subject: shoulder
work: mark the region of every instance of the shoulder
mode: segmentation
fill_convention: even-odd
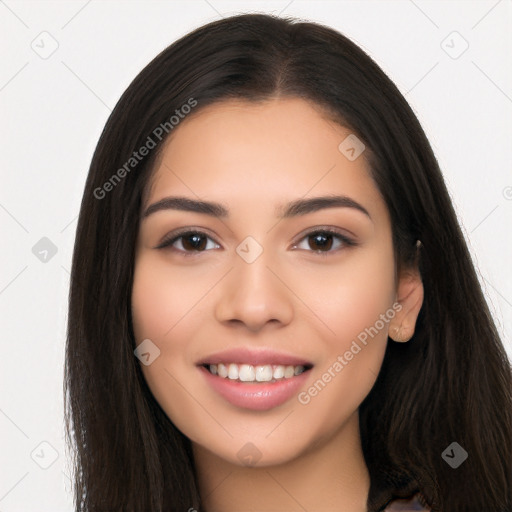
[[[431,509],[426,505],[421,493],[417,493],[410,498],[402,499],[396,499],[390,502],[382,512],[410,512],[430,512]]]

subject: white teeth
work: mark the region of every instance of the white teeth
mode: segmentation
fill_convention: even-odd
[[[239,376],[239,370],[238,365],[234,364],[230,364],[228,368],[228,378],[232,380],[237,380]]]
[[[286,366],[282,365],[261,365],[255,366],[247,364],[236,364],[232,363],[228,364],[218,363],[220,364],[210,364],[208,367],[210,372],[214,375],[232,380],[238,380],[244,382],[274,382],[279,379],[287,379],[305,372],[305,367],[301,365],[294,366],[290,365]]]
[[[256,373],[255,377],[258,382],[267,382],[272,380],[273,376],[272,366],[270,365],[266,365],[264,366],[258,366],[257,365],[255,374]]]
[[[225,378],[228,376],[228,372],[227,367],[223,364],[221,363],[217,365],[210,365],[210,369],[213,367],[217,367],[217,372],[219,376]]]
[[[279,365],[274,368],[273,377],[275,379],[280,379],[284,377],[284,373],[285,367],[281,365]]]
[[[251,365],[244,364],[239,367],[239,371],[238,373],[239,379],[243,382],[254,381],[255,379],[255,370],[253,366]]]
[[[293,377],[294,375],[294,367],[292,366],[286,366],[284,373],[284,377],[287,378]]]

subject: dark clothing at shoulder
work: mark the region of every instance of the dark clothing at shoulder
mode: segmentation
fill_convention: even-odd
[[[430,508],[421,504],[425,501],[420,493],[416,493],[412,498],[402,499],[396,499],[389,503],[383,511],[384,512],[410,512],[430,512]]]

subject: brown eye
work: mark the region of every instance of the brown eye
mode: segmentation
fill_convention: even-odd
[[[329,233],[319,232],[314,234],[308,235],[309,246],[314,250],[330,250],[333,244],[333,235]]]
[[[175,251],[185,253],[202,252],[213,247],[208,247],[208,240],[214,241],[204,233],[199,231],[186,231],[177,234],[173,234],[164,240],[160,245],[155,248],[162,249],[169,247]],[[214,242],[214,248],[221,247]]]
[[[342,249],[348,247],[357,245],[357,243],[341,233],[330,229],[318,229],[307,234],[302,238],[300,243],[293,247],[298,248],[324,256]],[[168,248],[174,251],[182,253],[187,256],[197,253],[205,252],[208,250],[221,247],[215,241],[204,232],[189,230],[169,235],[156,249],[163,249]],[[299,247],[306,241],[306,247]]]
[[[202,251],[206,247],[206,243],[207,237],[200,234],[194,233],[189,234],[180,237],[182,241],[182,245],[185,250],[195,250]]]
[[[331,253],[334,253],[344,248],[357,245],[355,241],[352,240],[343,234],[330,229],[318,229],[309,233],[301,239],[301,242],[294,247],[325,256]],[[300,247],[305,242],[306,247]]]

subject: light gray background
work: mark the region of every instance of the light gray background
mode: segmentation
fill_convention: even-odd
[[[280,13],[322,22],[339,30],[363,47],[395,81],[418,115],[438,157],[494,315],[510,356],[512,325],[512,175],[511,171],[512,101],[512,1],[431,1],[423,0],[373,1],[233,1],[213,0],[173,1],[0,1],[0,50],[1,160],[0,220],[3,246],[0,280],[0,310],[2,326],[0,369],[0,512],[72,511],[69,472],[63,439],[62,380],[70,263],[80,201],[91,156],[110,111],[136,74],[161,50],[193,28],[226,15],[254,11]],[[31,250],[42,237],[48,237],[58,250],[42,262]],[[55,53],[47,55],[58,44]]]

